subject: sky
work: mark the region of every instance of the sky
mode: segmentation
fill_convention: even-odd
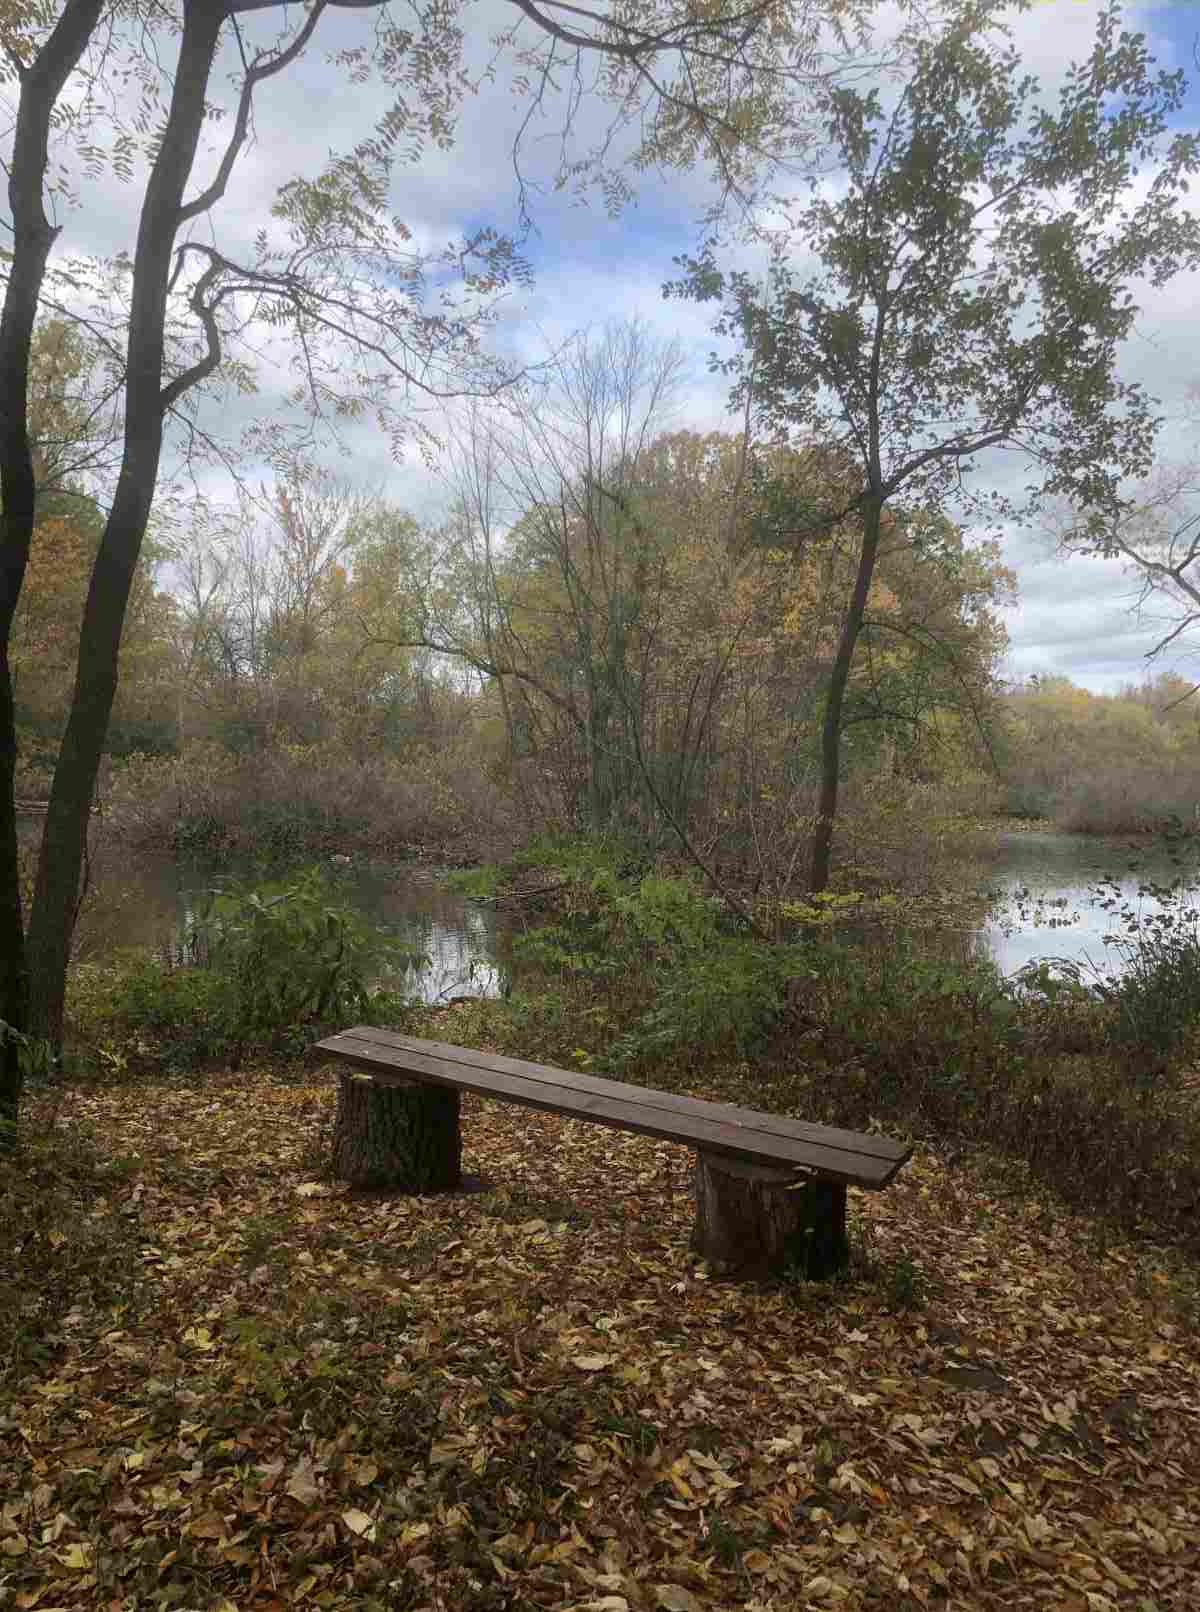
[[[679,337],[687,355],[686,378],[672,428],[733,429],[725,378],[709,373],[714,309],[663,297],[663,283],[679,274],[673,258],[697,250],[713,191],[704,171],[636,176],[637,200],[613,220],[596,194],[586,206],[544,188],[531,199],[535,230],[525,244],[536,275],[531,286],[512,289],[491,337],[505,356],[534,363],[575,331],[637,314],[663,339]],[[1009,527],[1000,532],[1004,559],[1017,573],[1020,603],[1005,616],[1011,643],[1005,674],[1059,673],[1096,692],[1109,692],[1168,666],[1200,681],[1200,639],[1150,668],[1145,656],[1164,629],[1129,613],[1137,584],[1115,562],[1061,557],[1045,534]],[[328,65],[330,52],[371,43],[373,18],[347,11],[325,14],[312,49],[292,70],[262,87],[256,111],[256,142],[245,154],[204,238],[232,251],[247,245],[265,220],[276,186],[298,172],[316,173],[331,149],[344,150],[369,129],[374,102],[370,88],[356,88]],[[389,200],[419,245],[437,247],[486,223],[503,232],[517,228],[517,192],[510,149],[523,109],[514,102],[503,67],[494,82],[464,104],[452,151],[427,150],[419,163],[397,167]],[[1121,353],[1120,378],[1142,381],[1169,420],[1158,441],[1165,459],[1186,456],[1200,430],[1184,416],[1189,384],[1200,382],[1200,273],[1179,276],[1163,288],[1136,288],[1139,318]],[[410,450],[396,463],[385,436],[366,421],[345,426],[340,447],[325,449],[324,460],[336,473],[424,518],[437,518],[447,502],[445,483]],[[1024,69],[1038,76],[1051,105],[1069,62],[1090,53],[1099,7],[1096,0],[1040,0],[1031,11],[1008,18]],[[131,251],[136,227],[136,189],[108,177],[86,186],[84,207],[64,210],[58,253]],[[1122,26],[1145,34],[1156,64],[1200,81],[1192,50],[1200,31],[1200,4],[1193,0],[1125,6]],[[227,399],[204,423],[228,431],[269,406],[287,357],[272,334],[263,333],[262,352],[280,365],[254,399]],[[531,129],[522,161],[531,178],[545,181],[553,169],[558,122],[549,115]],[[481,66],[486,19],[512,20],[504,0],[480,0],[465,13],[472,29],[469,61]],[[1009,458],[982,456],[967,474],[973,489],[1028,479]],[[1190,88],[1181,129],[1200,123],[1199,82]],[[894,32],[898,12],[883,5],[875,15],[881,40]],[[215,499],[229,498],[229,487],[210,471],[203,485]],[[732,245],[721,261],[754,264],[745,248]],[[584,105],[580,131],[597,128],[598,107]],[[258,17],[247,28],[265,38],[268,21]]]

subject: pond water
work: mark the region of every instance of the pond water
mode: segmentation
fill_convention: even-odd
[[[1066,958],[1115,971],[1120,960],[1103,939],[1115,926],[1114,914],[1101,905],[1100,881],[1112,877],[1123,896],[1148,917],[1160,908],[1153,898],[1138,898],[1138,886],[1148,880],[1168,884],[1182,872],[1200,875],[1200,845],[1192,842],[1187,860],[1172,859],[1159,845],[1131,846],[1128,842],[1036,829],[1003,832],[995,858],[979,871],[979,882],[996,892],[992,907],[976,931],[938,937],[940,950],[985,952],[1009,976],[1035,958]],[[417,862],[382,864],[363,861],[330,868],[338,884],[363,914],[430,958],[429,965],[411,982],[425,1000],[435,1002],[457,994],[496,995],[510,976],[509,944],[511,920],[488,905],[468,901],[447,887],[444,870]],[[214,881],[211,871],[177,864],[169,858],[127,854],[112,848],[100,850],[93,868],[93,889],[77,930],[78,955],[97,961],[119,948],[158,946],[183,934]],[[40,824],[23,822],[23,836],[33,841]]]
[[[1184,850],[1170,854],[1159,840],[1142,844],[1050,830],[1032,829],[1004,833],[987,876],[999,893],[988,920],[979,931],[979,944],[1009,976],[1034,959],[1055,957],[1095,966],[1106,973],[1119,972],[1120,957],[1103,937],[1117,929],[1117,914],[1107,905],[1119,891],[1118,905],[1128,904],[1145,920],[1164,909],[1152,896],[1139,896],[1139,888],[1148,884],[1171,885],[1178,877],[1200,878],[1200,846],[1192,840]]]
[[[411,974],[408,983],[426,1002],[439,1002],[456,995],[494,996],[501,992],[508,977],[507,950],[509,923],[489,905],[468,901],[446,886],[446,870],[421,863],[377,864],[363,862],[329,866],[334,885],[367,919],[428,958],[428,966]],[[76,933],[77,956],[95,962],[121,948],[153,948],[179,942],[205,907],[220,878],[210,869],[175,862],[169,857],[138,855],[135,859],[101,850],[93,870],[93,891],[86,903]]]

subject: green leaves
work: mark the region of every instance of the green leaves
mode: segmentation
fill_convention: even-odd
[[[200,925],[209,936],[213,969],[232,987],[231,1009],[236,1035],[257,1038],[309,1020],[327,1022],[368,1014],[375,982],[381,974],[397,972],[418,960],[414,953],[391,942],[369,925],[348,903],[337,898],[321,868],[312,867],[284,886],[226,887],[214,892],[213,906]]]
[[[781,250],[766,298],[745,274],[722,275],[709,242],[670,293],[725,301],[720,329],[742,333],[760,415],[772,429],[808,426],[837,435],[855,449],[872,486],[946,495],[965,455],[1030,432],[1055,490],[1104,501],[1116,495],[1116,480],[1101,468],[1115,462],[1126,474],[1142,464],[1154,430],[1148,399],[1114,377],[1114,350],[1137,312],[1125,288],[1146,273],[1159,283],[1200,260],[1200,222],[1178,209],[1190,174],[1200,169],[1200,143],[1176,136],[1163,152],[1158,141],[1182,98],[1182,74],[1151,74],[1141,35],[1115,37],[1117,7],[1102,16],[1091,61],[1073,69],[1056,113],[1026,114],[1037,83],[1017,76],[1017,55],[991,42],[998,26],[991,6],[964,6],[939,37],[906,34],[914,65],[897,107],[886,114],[875,93],[836,87],[825,98],[828,126],[851,180],[836,202],[819,197],[795,219],[795,240],[817,256],[826,271],[797,286]],[[1160,165],[1151,193],[1139,206],[1123,205],[1140,160]],[[1069,206],[1049,208],[1048,190],[1069,190]],[[1118,422],[1109,405],[1119,398],[1126,408]],[[941,421],[930,442],[929,419]]]
[[[117,1026],[129,1033],[129,1045],[141,1056],[152,1054],[170,1067],[185,1068],[199,1059],[242,1054],[253,1047],[298,1052],[308,1043],[312,1025],[397,1018],[410,1001],[403,974],[426,959],[370,925],[336,892],[323,868],[313,867],[285,882],[255,883],[228,881],[212,891],[211,907],[196,919],[184,950],[206,961],[205,965],[177,967],[159,960],[146,960],[127,971],[114,985],[108,1011]],[[143,1032],[158,1044],[155,1048],[142,1040]]]

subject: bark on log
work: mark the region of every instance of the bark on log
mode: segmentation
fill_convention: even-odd
[[[360,1187],[385,1187],[416,1194],[456,1190],[461,1184],[460,1092],[427,1083],[385,1084],[347,1072],[340,1073],[333,1155],[334,1176]]]
[[[720,1274],[744,1277],[775,1276],[794,1269],[810,1279],[824,1279],[846,1264],[848,1255],[845,1225],[846,1188],[836,1183],[815,1179],[798,1188],[793,1170],[745,1163],[726,1156],[699,1152],[694,1173],[696,1214],[691,1246]]]

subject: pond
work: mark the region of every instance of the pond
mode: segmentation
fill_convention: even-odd
[[[496,996],[508,979],[507,947],[510,922],[489,905],[467,901],[446,885],[446,870],[418,862],[387,864],[352,861],[348,866],[330,865],[333,883],[362,914],[406,946],[427,956],[427,966],[411,975],[409,985],[425,1001],[435,1003],[457,995]],[[210,869],[176,862],[169,857],[140,854],[132,860],[109,849],[100,852],[93,870],[93,889],[77,926],[76,951],[82,959],[95,962],[121,948],[157,948],[181,940],[205,906],[220,877]]]
[[[1111,875],[1123,895],[1148,917],[1160,908],[1152,898],[1138,899],[1138,885],[1148,880],[1169,884],[1182,871],[1200,871],[1200,845],[1192,844],[1187,861],[1174,860],[1158,843],[1135,847],[1126,842],[1038,829],[1004,831],[995,858],[979,870],[979,883],[996,891],[990,914],[976,931],[940,937],[942,950],[985,952],[1009,976],[1033,959],[1061,957],[1114,970],[1120,962],[1103,937],[1114,928],[1114,915],[1101,905],[1100,881]],[[509,943],[513,919],[487,905],[468,901],[446,885],[445,870],[418,862],[391,864],[354,862],[330,870],[361,913],[431,959],[412,984],[425,1001],[436,1002],[457,994],[497,995],[510,977]],[[93,889],[77,932],[79,955],[96,961],[118,948],[159,946],[184,932],[214,880],[211,871],[177,864],[167,856],[130,855],[111,847],[100,850],[93,868]],[[21,830],[32,841],[40,825],[26,820]]]
[[[1119,892],[1119,905],[1127,903],[1145,919],[1164,910],[1152,896],[1139,896],[1139,887],[1150,883],[1169,885],[1183,874],[1194,879],[1200,872],[1200,845],[1191,840],[1182,852],[1171,853],[1160,840],[1142,844],[1046,829],[1026,829],[1003,833],[988,877],[999,893],[988,920],[979,931],[979,943],[1008,976],[1036,958],[1057,957],[1085,965],[1091,964],[1107,973],[1119,971],[1119,956],[1103,939],[1117,928],[1116,915],[1107,904]],[[1113,881],[1101,891],[1102,881]]]

